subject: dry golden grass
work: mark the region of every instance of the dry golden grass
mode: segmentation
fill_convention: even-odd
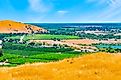
[[[0,33],[30,33],[31,31],[32,30],[36,32],[37,31],[44,31],[45,33],[46,30],[42,28],[36,27],[38,26],[32,26],[34,25],[29,26],[28,24],[24,24],[19,22],[15,22],[10,20],[3,20],[5,21],[0,21]],[[29,29],[30,26],[31,29]],[[27,30],[27,28],[28,28],[28,29]]]
[[[97,53],[95,54],[91,54],[85,55],[81,57],[72,59],[66,59],[62,61],[57,62],[45,63],[41,64],[43,63],[28,64],[20,66],[13,68],[0,68],[0,80],[121,80],[121,54],[113,54],[101,53]]]

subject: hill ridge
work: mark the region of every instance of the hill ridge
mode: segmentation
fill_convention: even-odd
[[[37,33],[46,32],[48,31],[40,27],[28,24],[23,23],[10,20],[3,20],[1,21],[0,22],[0,33]]]

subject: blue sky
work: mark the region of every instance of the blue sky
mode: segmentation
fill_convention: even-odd
[[[39,22],[43,23],[60,22],[64,23],[69,22],[75,22],[79,23],[88,22],[121,22],[121,0],[0,0],[0,20],[4,20],[6,19],[18,21],[27,22]]]

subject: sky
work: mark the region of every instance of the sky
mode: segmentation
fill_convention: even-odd
[[[98,22],[96,23],[102,22],[100,23],[109,22],[121,22],[121,0],[0,0],[0,20],[13,20],[23,22],[32,22],[37,23],[35,22],[46,23],[87,23],[91,22],[95,23]]]

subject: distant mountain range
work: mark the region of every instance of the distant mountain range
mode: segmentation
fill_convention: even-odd
[[[40,27],[28,24],[20,23],[22,22],[17,22],[9,20],[2,20],[4,21],[0,21],[0,33],[36,33],[47,32],[47,30]]]

